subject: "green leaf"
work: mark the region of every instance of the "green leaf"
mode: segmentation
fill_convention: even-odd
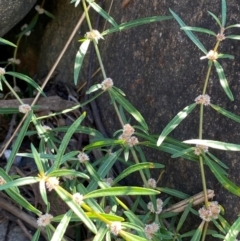
[[[185,30],[183,29],[188,36],[193,42],[203,53],[207,54],[207,50],[206,49],[199,40],[191,31]],[[182,27],[186,27],[186,24],[182,21],[180,17],[170,9],[171,14],[172,14],[175,19],[179,24]]]
[[[220,53],[219,55],[218,53],[218,59],[221,58],[227,58],[233,60],[234,58],[234,56],[233,55],[225,54]]]
[[[33,156],[34,159],[38,169],[38,171],[41,175],[44,174],[45,170],[44,172],[44,167],[43,167],[41,159],[39,154],[32,143],[31,144],[31,148]]]
[[[0,186],[0,190],[4,190],[10,188],[18,186],[30,185],[31,184],[36,183],[40,181],[40,179],[36,177],[23,177],[25,178],[20,178],[7,183]]]
[[[19,109],[17,108],[0,108],[0,113],[3,114],[10,114],[19,113]]]
[[[191,139],[193,140],[188,140],[183,142],[183,143],[192,144],[204,145],[215,149],[230,151],[240,151],[240,145],[228,143],[218,141],[210,140],[205,140],[195,139]]]
[[[46,190],[45,181],[44,180],[40,180],[39,185],[39,191],[43,201],[44,201],[45,205],[48,205],[48,199]]]
[[[227,38],[226,39],[240,40],[240,35],[229,35],[225,37]]]
[[[224,28],[226,23],[226,13],[227,9],[226,2],[225,0],[222,0],[222,28]]]
[[[223,115],[239,123],[240,123],[240,116],[234,114],[216,105],[212,104],[210,104],[211,107],[218,112]]]
[[[230,89],[227,81],[222,67],[217,61],[213,61],[216,68],[216,70],[218,74],[220,82],[221,85],[227,95],[232,102],[234,99],[233,95]]]
[[[91,86],[87,92],[86,90],[86,94],[89,94],[94,92],[102,88],[102,85],[100,84],[96,84],[92,86]]]
[[[89,218],[79,205],[75,203],[72,199],[72,195],[70,194],[65,190],[62,187],[58,186],[55,189],[55,190],[59,196],[73,211],[82,221],[89,229],[91,231],[96,234],[97,232],[96,226],[94,224]]]
[[[148,130],[148,128],[147,124],[139,111],[128,102],[123,96],[113,89],[109,89],[109,92],[112,98],[116,100],[126,111],[134,117],[136,121],[138,121],[145,130]]]
[[[73,210],[68,210],[70,211],[66,212],[61,221],[57,227],[52,237],[51,241],[57,241],[62,240],[62,236],[63,237],[66,230],[68,226],[73,212],[71,211]]]
[[[20,79],[26,82],[32,86],[37,90],[44,96],[46,97],[46,96],[40,86],[32,79],[26,75],[20,73],[8,71],[8,72],[5,73],[5,75],[9,75]]]
[[[186,194],[177,190],[168,188],[161,187],[157,187],[156,190],[159,190],[161,192],[166,193],[172,196],[179,197],[177,198],[185,199],[189,198],[189,195]]]
[[[132,28],[138,26],[142,25],[147,24],[158,21],[162,21],[172,19],[172,17],[170,16],[152,16],[154,17],[150,17],[142,18],[134,20],[124,23],[121,24],[117,27],[119,28],[114,27],[104,31],[101,35],[103,36],[109,34],[113,33],[120,30],[120,31]]]
[[[225,30],[231,28],[240,28],[240,24],[235,24],[233,25],[227,26],[225,29]]]
[[[209,11],[208,12],[215,20],[218,24],[221,29],[222,27],[221,23],[219,19],[219,17],[218,19],[216,15]]]
[[[227,169],[228,169],[228,166],[227,166],[221,161],[219,159],[209,152],[206,153],[206,154],[219,165],[224,168]]]
[[[63,138],[60,146],[57,153],[56,160],[53,165],[53,170],[54,170],[58,169],[61,163],[61,160],[67,147],[72,136],[83,120],[85,118],[86,114],[85,112],[71,125],[66,133]]]
[[[132,173],[143,169],[158,168],[164,168],[164,165],[156,163],[148,162],[146,163],[139,163],[131,166],[127,168],[114,179],[113,184],[114,185],[124,178]]]
[[[194,31],[208,34],[215,36],[216,36],[215,32],[212,31],[208,29],[198,27],[194,27],[186,26],[185,27],[181,27],[182,30]]]
[[[89,176],[84,173],[74,170],[64,169],[61,169],[53,171],[52,172],[47,174],[48,177],[53,177],[68,176],[74,176],[86,179],[90,179]]]
[[[126,142],[123,140],[117,140],[109,139],[105,139],[101,141],[97,141],[87,145],[83,148],[83,151],[87,151],[97,149],[95,148],[105,147],[118,145],[122,145]]]
[[[77,85],[78,81],[79,74],[82,66],[83,61],[88,49],[90,42],[90,40],[88,39],[86,40],[81,44],[79,49],[76,55],[74,66],[74,84]]]
[[[176,230],[178,234],[185,221],[189,213],[192,206],[193,200],[193,198],[188,204],[180,218],[180,220],[178,222]]]
[[[137,187],[123,186],[121,187],[112,187],[104,189],[95,190],[89,193],[84,196],[84,199],[90,198],[94,198],[106,196],[133,195],[154,195],[159,194],[159,191],[157,191],[152,189]]]
[[[18,47],[16,45],[9,41],[0,37],[0,43],[1,43],[12,46],[13,47]]]
[[[45,10],[44,11],[44,12],[46,15],[54,20],[57,18],[51,13]]]
[[[39,14],[36,14],[33,18],[30,23],[27,27],[28,28],[23,29],[20,34],[17,35],[17,38],[19,38],[19,37],[24,35],[28,32],[32,30],[35,26],[38,20],[39,16]]]
[[[224,175],[223,175],[220,173],[219,172],[213,164],[212,166],[213,162],[212,164],[208,159],[209,158],[206,158],[204,159],[207,164],[217,179],[221,184],[221,185],[225,188],[230,192],[237,196],[240,196],[240,187],[239,187],[232,182]]]
[[[161,145],[163,141],[169,133],[177,127],[192,111],[196,106],[198,104],[194,103],[186,107],[173,118],[164,129],[160,135],[157,142],[157,146],[159,146]]]
[[[41,233],[41,228],[38,228],[33,236],[31,241],[38,241]]]
[[[194,151],[194,149],[192,146],[191,148],[187,148],[181,151],[177,152],[171,156],[171,158],[175,158],[180,157]]]
[[[115,21],[110,15],[106,12],[96,3],[91,0],[87,0],[87,1],[92,8],[97,12],[106,20],[111,24],[117,29],[119,28],[118,24]]]
[[[121,232],[121,236],[125,239],[123,240],[130,241],[148,241],[148,239],[144,238],[138,236],[127,232],[122,230]]]
[[[191,239],[191,241],[200,241],[201,236],[203,231],[203,227],[205,222],[203,220],[195,232]]]
[[[81,1],[82,0],[71,0],[70,4],[71,3],[74,3],[75,1],[75,7],[77,7]]]
[[[22,127],[15,141],[10,155],[8,159],[8,161],[6,167],[6,172],[8,173],[15,159],[17,153],[19,149],[29,125],[30,122],[32,118],[33,113],[31,110],[28,114],[27,118],[26,118]]]

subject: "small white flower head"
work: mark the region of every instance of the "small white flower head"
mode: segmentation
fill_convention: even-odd
[[[117,236],[122,229],[121,222],[119,222],[115,221],[117,222],[112,222],[109,226],[111,233],[112,233]]]
[[[13,58],[9,58],[8,61],[8,63],[19,65],[21,63],[20,59]]]
[[[40,227],[44,227],[50,224],[51,223],[51,219],[54,217],[50,214],[46,213],[46,214],[40,216],[37,220],[37,225]]]
[[[138,138],[134,136],[130,137],[127,141],[128,145],[131,147],[139,143]]]
[[[23,104],[19,106],[19,112],[26,114],[27,113],[30,111],[31,111],[31,106],[27,104]]]
[[[135,130],[130,124],[125,124],[123,128],[123,135],[126,136],[130,137],[131,136],[134,134]]]
[[[198,104],[202,104],[206,106],[210,104],[210,96],[206,94],[204,95],[199,95],[199,96],[195,98],[195,102]]]
[[[156,201],[156,206],[157,210],[154,209],[154,206],[152,202],[150,202],[148,203],[147,208],[153,213],[160,214],[162,210],[162,207],[163,203],[162,199],[158,198]]]
[[[5,74],[5,69],[0,67],[0,76]]]
[[[156,187],[156,180],[152,178],[148,179],[148,187],[151,188],[155,189]]]
[[[22,31],[28,27],[27,23],[26,25],[25,23],[21,28]],[[29,36],[31,33],[31,31],[28,31],[24,34],[27,36]]]
[[[107,185],[108,186],[110,187],[111,186],[113,182],[113,178],[109,177],[110,178],[104,178],[103,180]]]
[[[37,6],[36,4],[35,9],[38,13],[39,14],[44,14],[45,10],[41,7],[38,5]]]
[[[83,201],[83,195],[82,195],[79,193],[74,193],[72,196],[73,200],[79,205],[81,205]]]
[[[225,35],[224,34],[225,29],[223,28],[221,28],[220,33],[218,33],[216,37],[218,41],[222,41],[226,39]]]
[[[44,131],[48,132],[52,130],[52,128],[46,125],[41,126],[43,127]]]
[[[196,145],[194,153],[199,156],[200,154],[201,156],[202,151],[207,152],[208,152],[208,146],[200,145]]]
[[[104,39],[102,35],[100,34],[98,30],[93,30],[91,31],[86,33],[85,37],[90,40],[95,40],[96,42],[97,44],[99,39]]]
[[[88,155],[83,152],[79,152],[78,156],[77,157],[80,163],[84,163],[90,160]]]
[[[1,176],[0,177],[0,186],[6,184],[6,183],[5,179]]]
[[[198,210],[200,218],[203,220],[208,222],[211,221],[212,214],[210,210],[204,206],[205,207],[203,207]]]
[[[102,80],[101,86],[102,90],[106,91],[107,90],[111,88],[112,88],[113,84],[113,82],[111,78],[109,78],[105,79],[103,82]]]
[[[220,206],[217,201],[214,201],[210,202],[210,203],[208,207],[211,211],[212,215],[213,220],[214,219],[217,219],[221,210]]]
[[[50,177],[46,179],[46,187],[48,190],[49,191],[54,190],[52,189],[56,189],[54,188],[59,185],[59,180],[55,177]]]
[[[151,240],[153,237],[154,233],[156,233],[159,229],[159,225],[157,223],[153,222],[152,224],[147,224],[144,229],[145,234],[147,238],[147,239]]]
[[[212,50],[210,50],[207,54],[207,55],[200,58],[201,59],[206,59],[206,58],[210,60],[215,61],[218,57],[218,53],[216,51]]]

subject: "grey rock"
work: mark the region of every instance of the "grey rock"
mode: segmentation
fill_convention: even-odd
[[[21,20],[23,19],[25,15],[29,12],[36,2],[36,0],[0,0],[0,11],[1,15],[0,28],[0,36],[3,36]]]

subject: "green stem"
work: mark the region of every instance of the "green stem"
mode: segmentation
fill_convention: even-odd
[[[208,222],[205,222],[203,232],[201,241],[204,241],[205,239],[208,227]]]
[[[17,41],[16,46],[17,46],[14,50],[13,58],[16,59],[17,55],[18,48],[22,37],[24,35],[20,35],[20,36]],[[16,85],[16,78],[17,77],[13,76],[14,88]],[[13,71],[15,71],[15,64],[13,64]]]
[[[110,94],[113,104],[113,105],[117,115],[122,127],[124,126],[124,124],[119,111],[117,105],[115,101]]]
[[[102,72],[103,78],[104,79],[106,79],[107,78],[104,66],[102,60],[98,46],[95,40],[93,40],[93,42],[96,53],[100,66]],[[91,31],[93,30],[92,27],[91,23],[87,9],[86,3],[85,0],[83,0],[83,7],[85,12],[86,18],[90,32]]]
[[[148,187],[148,183],[146,178],[142,170],[139,170],[139,172],[143,181],[145,187]],[[136,154],[135,150],[132,148],[130,149],[131,151],[136,164],[139,164],[140,163],[137,155]]]
[[[16,98],[20,103],[20,104],[24,104],[15,91],[11,86],[12,85],[8,85],[10,84],[6,81],[5,77],[3,78],[2,79],[11,92]]]
[[[210,76],[211,71],[212,67],[213,61],[209,61],[209,65],[206,77],[203,90],[202,94],[204,95],[206,92],[207,87]]]

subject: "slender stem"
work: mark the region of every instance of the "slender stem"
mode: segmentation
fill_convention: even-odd
[[[208,227],[208,222],[205,222],[203,232],[201,241],[204,241],[205,239]]]
[[[200,169],[202,182],[204,197],[205,206],[207,207],[208,205],[208,197],[207,193],[206,180],[204,168],[203,159],[201,155],[199,158],[200,165]]]
[[[208,83],[209,80],[212,67],[213,61],[209,61],[209,65],[206,77],[203,90],[202,94],[204,94],[202,95],[206,94],[206,91]]]
[[[145,187],[148,187],[148,183],[146,178],[142,170],[139,170],[139,172],[143,181]],[[140,163],[137,155],[136,154],[135,150],[132,148],[131,147],[131,151],[134,159],[137,165],[138,164]]]
[[[20,104],[24,104],[15,91],[11,86],[12,85],[8,85],[10,84],[5,80],[7,79],[3,78],[2,79],[7,86],[11,92],[16,98],[20,103]]]
[[[111,96],[112,102],[113,100],[113,105],[119,120],[119,123],[120,121],[122,128],[124,125],[124,124],[119,111],[116,103],[115,101]]]
[[[17,46],[14,50],[13,59],[16,59],[18,49],[21,39],[23,35],[20,35],[20,36],[17,41],[16,46]],[[16,84],[16,78],[17,77],[13,76],[14,86],[15,88]],[[13,71],[15,71],[15,66],[13,63]]]

